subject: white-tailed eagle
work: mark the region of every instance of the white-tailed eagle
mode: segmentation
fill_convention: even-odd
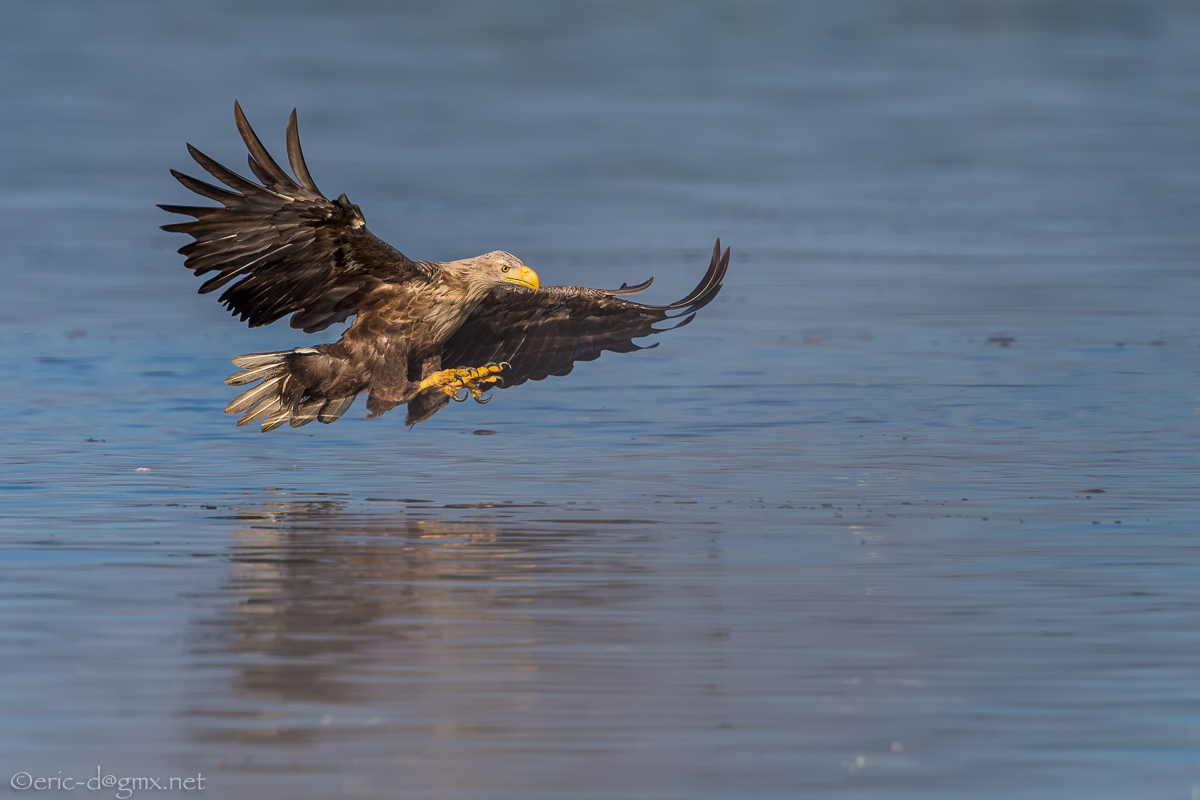
[[[235,101],[235,121],[249,151],[249,166],[259,184],[240,176],[188,145],[191,156],[227,190],[173,170],[172,175],[187,188],[220,206],[161,205],[164,210],[196,218],[163,229],[188,234],[195,240],[178,250],[196,275],[211,275],[199,289],[201,294],[224,288],[219,301],[254,328],[291,315],[290,325],[311,334],[355,317],[339,341],[284,351],[243,355],[232,360],[241,369],[225,381],[231,385],[257,384],[229,403],[226,413],[242,413],[238,425],[260,422],[263,430],[337,420],[364,390],[371,417],[406,402],[409,425],[428,418],[452,398],[485,402],[484,391],[570,373],[575,362],[594,360],[604,351],[625,352],[643,349],[632,340],[688,323],[720,290],[730,256],[718,239],[707,271],[693,292],[668,306],[641,305],[621,298],[648,288],[652,280],[614,290],[541,285],[538,275],[509,252],[496,252],[452,262],[413,261],[368,231],[362,211],[343,194],[332,202],[317,189],[302,156],[294,110],[285,133],[292,178],[269,155]],[[667,329],[654,324],[683,317]]]

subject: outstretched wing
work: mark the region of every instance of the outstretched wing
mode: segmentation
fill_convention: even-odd
[[[536,292],[514,287],[494,290],[444,345],[441,360],[442,367],[475,367],[490,363],[508,362],[502,386],[506,387],[570,373],[575,362],[596,360],[603,351],[626,352],[643,349],[632,340],[686,325],[698,310],[713,300],[719,291],[729,262],[729,249],[722,255],[718,238],[707,272],[690,295],[667,306],[647,306],[622,299],[618,296],[642,290],[650,283],[608,291],[570,286],[550,286]],[[665,328],[656,328],[654,324],[682,317],[682,321]]]
[[[234,191],[229,191],[172,170],[172,175],[189,190],[220,203],[221,207],[161,205],[164,210],[197,218],[193,221],[162,226],[164,230],[187,233],[196,240],[179,250],[196,276],[216,271],[198,290],[204,294],[228,285],[219,301],[252,327],[268,324],[292,313],[291,326],[312,333],[354,315],[365,296],[385,283],[397,283],[430,271],[429,265],[412,261],[368,231],[361,210],[343,195],[333,202],[323,196],[311,177],[300,148],[294,109],[287,124],[287,153],[295,178],[290,177],[268,154],[235,101],[235,121],[249,151],[249,167],[262,186],[240,176],[188,145],[192,157],[211,175]]]

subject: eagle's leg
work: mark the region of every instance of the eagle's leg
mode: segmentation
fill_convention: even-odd
[[[489,402],[483,399],[484,390],[501,379],[500,374],[507,364],[489,364],[478,368],[447,369],[434,373],[421,381],[417,388],[417,392],[435,388],[440,390],[453,399],[460,401],[466,400],[466,396],[459,397],[460,391],[465,389],[477,402],[484,403]]]

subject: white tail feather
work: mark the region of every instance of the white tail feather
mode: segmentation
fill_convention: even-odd
[[[309,423],[317,419],[317,415],[320,410],[327,402],[326,398],[320,397],[303,403],[293,410],[293,414],[289,424],[293,427],[300,427]]]
[[[268,378],[283,374],[287,365],[279,363],[273,363],[251,368],[234,373],[225,379],[225,383],[232,386],[241,385],[254,382],[260,379]]]
[[[277,412],[285,408],[281,397],[276,396],[265,399],[248,411],[238,420],[237,425],[242,426],[252,423]]]
[[[236,357],[231,360],[233,364],[244,369],[270,364],[282,363],[292,351],[276,351],[274,352],[248,354]]]
[[[281,404],[281,409],[262,420],[261,428],[262,432],[267,432],[279,427],[289,420],[292,414],[292,408]]]
[[[334,422],[348,410],[354,401],[357,395],[350,395],[352,396],[332,399],[326,402],[318,414],[318,419],[321,423],[328,424]]]
[[[281,375],[267,379],[257,386],[243,393],[229,403],[225,409],[225,413],[237,413],[247,409],[261,399],[274,391],[276,386],[286,377]]]
[[[331,423],[344,414],[351,406],[357,394],[332,398],[320,395],[308,394],[308,388],[296,385],[291,366],[295,357],[322,353],[318,349],[303,347],[294,350],[242,355],[231,360],[242,369],[225,379],[228,385],[241,386],[261,381],[238,396],[225,408],[226,413],[244,413],[236,424],[242,426],[261,421],[262,432],[273,430],[288,422],[293,427],[299,427],[318,419],[323,423]]]

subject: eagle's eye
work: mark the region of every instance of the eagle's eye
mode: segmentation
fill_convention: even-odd
[[[508,265],[505,265],[501,267],[501,272],[505,273],[509,272],[510,268]]]

